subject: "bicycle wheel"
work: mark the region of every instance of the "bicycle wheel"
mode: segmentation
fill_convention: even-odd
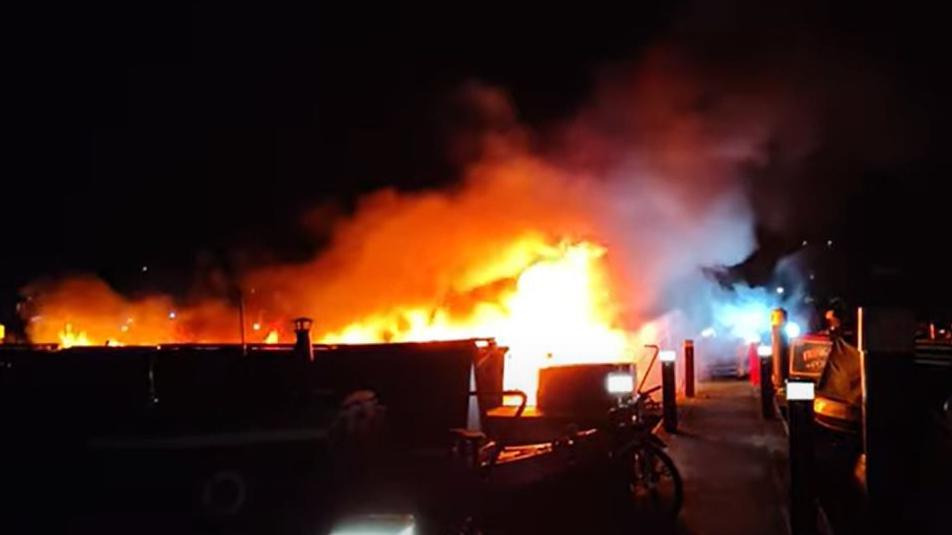
[[[672,459],[662,450],[651,444],[644,444],[632,450],[629,457],[629,494],[635,511],[672,518],[676,517],[683,503],[683,486],[681,477]]]

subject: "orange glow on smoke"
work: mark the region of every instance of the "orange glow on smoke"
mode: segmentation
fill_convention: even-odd
[[[322,247],[312,258],[289,261],[251,261],[258,244],[240,256],[250,261],[235,272],[224,273],[211,262],[197,272],[193,289],[178,295],[125,295],[92,275],[35,281],[21,291],[25,301],[20,313],[31,341],[72,345],[201,343],[290,342],[291,319],[302,316],[314,318],[312,340],[324,343],[400,342],[492,337],[508,349],[504,384],[534,397],[539,367],[584,362],[637,362],[641,374],[646,342],[671,347],[670,333],[685,294],[710,290],[700,267],[734,265],[749,256],[754,239],[744,186],[734,179],[753,164],[770,161],[761,151],[773,137],[759,114],[734,116],[744,106],[727,106],[723,115],[695,105],[709,92],[662,56],[632,78],[613,79],[596,92],[597,101],[560,128],[557,137],[541,136],[522,124],[504,91],[469,83],[460,96],[478,118],[451,147],[467,163],[451,188],[405,191],[388,187],[362,196],[350,211],[340,214],[335,206],[320,206],[300,218],[305,231],[314,233]],[[130,266],[153,271],[130,258]]]

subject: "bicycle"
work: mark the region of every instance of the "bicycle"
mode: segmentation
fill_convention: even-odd
[[[612,452],[612,459],[625,476],[631,503],[636,511],[652,513],[671,518],[677,517],[683,503],[683,483],[679,472],[673,460],[664,450],[667,446],[654,432],[661,423],[661,407],[659,402],[651,398],[651,394],[659,390],[659,386],[640,392],[629,399],[620,399],[618,405],[609,411],[610,430],[615,446]]]

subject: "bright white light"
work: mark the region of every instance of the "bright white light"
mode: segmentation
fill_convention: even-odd
[[[148,271],[148,267],[147,265],[143,265],[141,268],[142,273],[143,272],[147,272]]]
[[[776,289],[776,293],[781,295],[784,294],[785,290],[784,287],[780,286],[779,285]]]
[[[759,357],[768,357],[772,356],[772,346],[763,344],[762,344],[757,347],[757,353]]]
[[[489,346],[489,341],[485,340],[476,340],[475,342],[475,346],[479,348],[484,348]]]
[[[709,328],[705,328],[701,333],[701,336],[705,338],[709,338],[714,337],[716,336],[716,332],[714,328],[712,327],[707,327]]]
[[[415,535],[415,518],[411,515],[367,515],[342,522],[333,528],[330,535]]]
[[[786,398],[788,401],[803,400],[813,400],[815,396],[814,391],[814,383],[806,381],[788,381],[786,387]]]
[[[750,334],[744,341],[748,344],[758,344],[761,342],[762,338],[760,335],[756,334]]]
[[[632,375],[627,373],[608,373],[606,380],[606,388],[608,393],[617,395],[620,394],[631,394],[634,390],[634,379]]]
[[[784,327],[784,332],[788,338],[796,338],[800,336],[801,332],[801,327],[795,322],[786,322],[786,324]]]
[[[170,311],[168,315],[168,318],[171,319],[175,319],[176,317],[176,312],[174,311]]]
[[[261,326],[260,323],[256,322],[255,321],[252,325],[252,329],[255,331],[256,331],[260,330]]]
[[[827,245],[828,247],[832,247],[833,245],[833,240],[829,239],[831,240],[827,240]]]
[[[675,362],[677,354],[675,350],[662,350],[659,354],[659,359],[663,362]]]

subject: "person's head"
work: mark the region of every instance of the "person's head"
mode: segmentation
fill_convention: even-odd
[[[831,308],[826,311],[824,317],[825,320],[829,329],[836,329],[840,328],[842,322],[835,310]]]

